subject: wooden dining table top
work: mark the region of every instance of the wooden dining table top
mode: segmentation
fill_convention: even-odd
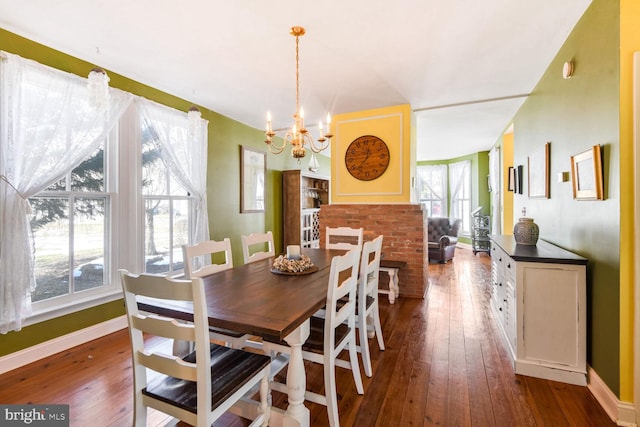
[[[302,275],[284,275],[271,272],[274,257],[239,266],[203,277],[209,322],[210,326],[232,330],[236,332],[282,340],[302,324],[326,304],[327,292],[331,261],[334,256],[345,254],[344,250],[302,249],[302,254],[309,256],[313,264],[318,267],[318,271]],[[193,320],[193,307],[186,303],[139,297],[138,302],[139,310],[173,317],[189,321]]]

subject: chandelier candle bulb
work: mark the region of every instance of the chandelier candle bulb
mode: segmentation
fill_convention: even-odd
[[[333,135],[331,132],[331,118],[330,113],[327,113],[326,123],[327,125],[327,131],[324,137],[328,139],[331,139]]]

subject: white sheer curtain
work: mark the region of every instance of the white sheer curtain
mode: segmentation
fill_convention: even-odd
[[[190,128],[187,115],[183,112],[140,98],[137,102],[139,109],[142,129],[149,129],[154,135],[154,140],[158,143],[162,160],[171,171],[178,182],[195,198],[194,215],[195,223],[191,231],[190,242],[197,243],[209,239],[208,215],[206,193],[207,163],[207,121],[199,117],[197,125]]]
[[[459,218],[463,220],[463,223],[467,223],[470,219],[466,217],[461,201],[469,198],[469,194],[464,194],[465,186],[464,180],[469,175],[471,162],[469,160],[455,163],[449,165],[449,175],[451,198],[451,218]]]
[[[131,100],[133,96],[110,88],[110,104],[97,109],[90,105],[86,78],[59,71],[9,53],[0,52],[0,237],[0,333],[21,329],[23,320],[31,311],[31,293],[35,288],[33,243],[29,221],[30,208],[28,199],[60,179],[96,150]]]
[[[495,147],[489,152],[489,176],[491,188],[491,234],[501,234],[501,214],[502,210],[501,203],[501,193],[500,156],[500,152],[499,148]]]

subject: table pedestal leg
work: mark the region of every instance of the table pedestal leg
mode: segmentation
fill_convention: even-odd
[[[308,337],[310,332],[310,323],[308,319],[307,321],[292,333],[285,338],[285,340],[291,348],[291,352],[287,372],[288,406],[284,415],[283,426],[310,426],[310,413],[308,408],[304,406],[306,386],[306,374],[302,354],[302,345]]]

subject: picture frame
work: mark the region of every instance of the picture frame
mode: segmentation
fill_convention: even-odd
[[[549,173],[550,151],[550,142],[546,142],[542,148],[531,154],[528,158],[528,194],[529,198],[549,198]]]
[[[507,190],[511,192],[515,192],[515,178],[516,170],[515,168],[510,166],[509,168],[508,166],[508,185]]]
[[[266,152],[246,146],[241,146],[240,161],[240,213],[252,213],[265,211],[266,197]]]
[[[577,200],[604,200],[604,186],[602,160],[602,150],[600,145],[595,145],[587,150],[571,157],[571,167],[573,194],[573,198]]]
[[[514,194],[523,194],[523,166],[521,165],[517,165],[519,166],[514,167]]]

